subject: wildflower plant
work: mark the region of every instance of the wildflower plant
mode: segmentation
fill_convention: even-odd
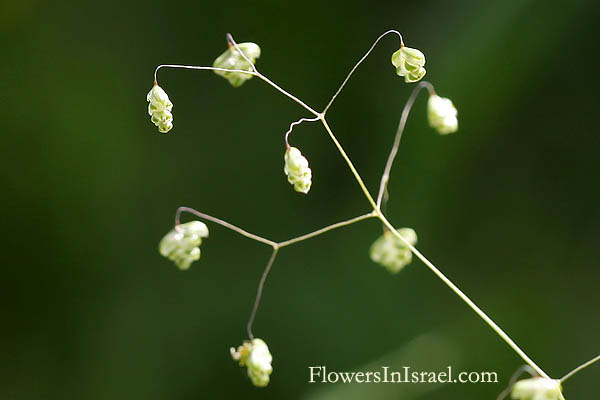
[[[212,66],[162,64],[155,69],[153,86],[147,97],[151,119],[161,133],[170,132],[173,127],[172,103],[164,90],[158,85],[157,76],[160,69],[169,68],[213,71],[237,88],[255,76],[303,108],[309,115],[292,122],[283,136],[285,148],[283,173],[295,191],[308,195],[312,182],[312,172],[307,159],[298,148],[290,145],[289,140],[294,128],[303,123],[320,123],[350,170],[369,205],[369,211],[363,214],[284,241],[277,242],[247,231],[226,221],[185,206],[179,207],[175,214],[175,226],[159,243],[159,253],[170,259],[182,270],[188,269],[194,261],[199,261],[201,240],[208,236],[208,228],[202,221],[180,222],[181,213],[190,213],[202,220],[220,225],[248,238],[270,247],[272,251],[258,285],[255,301],[247,323],[247,339],[237,348],[231,348],[231,356],[241,367],[246,367],[249,378],[255,386],[263,387],[268,385],[273,368],[272,363],[273,358],[265,341],[254,337],[253,323],[261,301],[265,282],[280,250],[335,229],[347,226],[368,219],[376,219],[381,223],[384,232],[371,246],[369,253],[370,258],[393,273],[398,273],[416,257],[439,279],[487,324],[525,363],[526,369],[533,377],[519,381],[512,379],[507,390],[500,394],[499,399],[510,395],[515,400],[563,400],[562,383],[574,374],[600,360],[598,356],[579,366],[560,379],[553,379],[528,356],[489,316],[437,267],[416,248],[417,234],[411,227],[398,229],[388,220],[385,210],[390,197],[387,189],[394,160],[397,154],[408,116],[419,93],[426,88],[428,95],[427,117],[430,126],[443,136],[458,130],[457,110],[450,99],[438,96],[432,84],[421,80],[425,75],[425,56],[420,50],[405,46],[402,35],[397,30],[389,30],[380,35],[349,72],[322,111],[316,110],[275,83],[257,69],[256,62],[261,55],[261,49],[257,44],[249,42],[237,44],[231,35],[227,34],[227,49],[216,58]],[[399,38],[399,48],[391,56],[392,66],[396,68],[396,74],[409,84],[416,83],[403,109],[393,143],[380,180],[377,196],[373,196],[333,131],[326,118],[327,113],[351,77],[380,41],[390,34]]]

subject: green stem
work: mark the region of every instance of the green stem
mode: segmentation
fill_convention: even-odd
[[[319,115],[323,124],[330,137],[336,146],[338,150],[346,162],[355,178],[362,190],[365,196],[371,205],[374,210],[378,210],[376,203],[368,190],[365,185],[361,177],[354,166],[352,162],[346,153],[329,126],[323,114]]]
[[[366,187],[361,177],[327,123],[323,115],[321,115],[321,120],[326,130],[346,162],[368,201],[371,204],[376,215],[388,229],[404,243],[439,279],[443,282],[501,337],[516,353],[542,377],[549,378],[549,376],[530,358],[518,346],[508,335],[463,292],[449,279],[431,262],[413,246],[401,236],[381,212],[370,193]]]
[[[407,246],[437,277],[443,282],[493,329],[517,354],[541,376],[545,378],[549,377],[524,351],[520,349],[518,345],[480,308],[461,290],[448,278],[431,262],[404,238],[397,231],[380,211],[377,216],[387,228]]]

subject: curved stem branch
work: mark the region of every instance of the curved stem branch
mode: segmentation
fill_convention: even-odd
[[[571,371],[561,378],[560,377],[560,382],[563,383],[568,379],[582,370],[586,368],[599,361],[600,361],[600,355],[599,355],[582,364]]]
[[[319,117],[316,117],[312,118],[301,118],[298,120],[291,123],[288,130],[285,134],[285,140],[286,148],[290,148],[288,138],[295,126],[299,125],[304,122],[312,122],[316,121],[320,119]]]
[[[230,69],[214,67],[202,66],[183,65],[175,64],[163,64],[156,67],[154,74],[154,82],[157,82],[157,75],[158,71],[162,68],[187,69],[198,70],[207,70],[218,71],[231,72],[242,73],[255,76],[260,75],[256,72],[244,70]]]
[[[254,340],[254,336],[252,330],[252,326],[260,303],[262,296],[264,285],[267,277],[270,271],[278,252],[278,247],[274,247],[273,251],[259,282],[254,304],[247,325],[247,333],[250,340]]]
[[[198,211],[192,208],[183,206],[177,209],[175,219],[175,228],[180,224],[180,216],[182,212],[187,212],[195,215],[201,218],[218,224],[224,227],[234,231],[239,234],[246,237],[254,240],[268,245],[272,247],[277,247],[277,243],[268,239],[262,237],[248,232],[232,224],[220,219]]]
[[[397,34],[400,40],[400,46],[404,45],[402,36],[399,31],[393,30],[388,30],[379,36],[375,41],[370,48],[366,53],[355,65],[351,70],[342,83],[329,102],[322,113],[325,114],[331,106],[339,94],[345,86],[355,71],[360,65],[370,54],[382,38],[391,33]]]
[[[398,127],[396,133],[393,145],[389,155],[387,161],[380,183],[378,196],[377,199],[377,204],[379,208],[382,204],[382,198],[385,205],[387,201],[387,186],[392,165],[397,154],[404,129],[410,112],[419,92],[425,87],[428,89],[430,95],[436,94],[432,84],[428,83],[430,82],[422,81],[414,88],[410,96],[403,109]]]
[[[376,216],[375,212],[371,212],[351,219],[333,224],[304,235],[285,241],[277,243],[278,247],[280,248],[294,244],[317,236],[329,231],[358,222],[365,219],[371,218]]]

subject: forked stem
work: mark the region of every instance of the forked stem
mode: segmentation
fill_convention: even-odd
[[[381,180],[377,202],[373,198],[355,167],[326,121],[325,115],[358,66],[365,60],[382,37],[390,33],[398,34],[402,45],[402,37],[398,31],[390,30],[381,35],[367,52],[352,69],[327,105],[322,113],[316,111],[301,100],[286,91],[262,74],[253,65],[253,71],[233,70],[210,67],[189,66],[168,64],[157,66],[154,76],[156,81],[156,74],[160,68],[178,68],[240,72],[256,76],[277,90],[303,107],[319,119],[351,171],[366,198],[372,207],[373,212],[323,228],[308,234],[286,241],[278,243],[250,233],[227,222],[187,207],[181,207],[177,210],[176,219],[176,226],[178,225],[181,212],[186,211],[235,231],[244,236],[269,245],[273,248],[273,252],[261,277],[254,305],[248,322],[247,329],[249,338],[253,340],[252,325],[261,299],[265,281],[271,269],[279,248],[293,244],[319,235],[333,229],[344,226],[372,217],[376,217],[397,237],[444,283],[499,335],[536,373],[545,378],[550,378],[547,374],[529,358],[505,332],[463,292],[431,262],[403,237],[394,228],[381,211],[381,203],[386,187],[393,161],[397,152],[408,114],[420,88],[428,86],[425,82],[418,85],[415,89],[403,111],[396,137]],[[600,355],[575,369],[563,377],[561,381],[566,380],[581,370],[599,360]],[[230,35],[228,39],[242,54],[246,58]],[[430,92],[434,89],[429,85]]]

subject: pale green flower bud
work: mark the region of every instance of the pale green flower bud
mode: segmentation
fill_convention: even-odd
[[[151,121],[156,125],[161,133],[167,133],[173,128],[173,117],[171,112],[173,105],[165,91],[159,86],[156,83],[147,95],[147,100],[149,103],[148,112],[151,117]]]
[[[423,53],[417,49],[401,46],[400,49],[392,54],[392,63],[396,68],[397,75],[405,77],[405,82],[410,83],[419,81],[425,76],[426,72],[424,67],[425,63],[425,57]]]
[[[441,134],[447,134],[456,132],[458,128],[457,111],[451,100],[447,98],[443,98],[435,94],[430,96],[428,102],[428,115],[429,125]]]
[[[239,361],[239,366],[246,366],[248,375],[254,385],[258,387],[264,387],[268,385],[272,371],[272,357],[266,344],[263,340],[256,338],[251,341],[246,341],[236,349],[232,347],[230,350],[233,360]]]
[[[245,56],[251,61],[252,65],[245,59],[236,48],[232,45],[213,62],[213,67],[226,69],[241,70],[252,72],[253,71],[252,66],[261,55],[261,49],[257,44],[250,42],[237,44],[238,46]],[[216,74],[221,76],[228,80],[233,87],[238,87],[253,77],[253,75],[240,72],[215,71]]]
[[[307,159],[301,154],[300,150],[294,147],[289,147],[286,151],[284,158],[285,163],[284,166],[284,172],[288,178],[288,182],[293,185],[296,191],[307,194],[310,189],[312,182],[312,172],[308,165]]]
[[[386,231],[383,235],[378,238],[372,245],[370,249],[370,258],[375,262],[385,267],[392,273],[397,273],[412,261],[412,252],[404,242],[390,231]],[[409,242],[413,247],[417,242],[417,236],[415,231],[410,228],[401,228],[396,231]]]
[[[515,400],[565,400],[562,391],[560,380],[538,377],[521,380],[515,383],[511,391],[511,397]]]
[[[199,247],[203,238],[207,238],[209,234],[207,226],[203,222],[197,221],[192,221],[187,223],[181,224],[176,227],[163,237],[159,244],[159,251],[161,255],[170,259],[182,270],[187,270],[190,266],[192,262],[199,259],[201,253]]]

